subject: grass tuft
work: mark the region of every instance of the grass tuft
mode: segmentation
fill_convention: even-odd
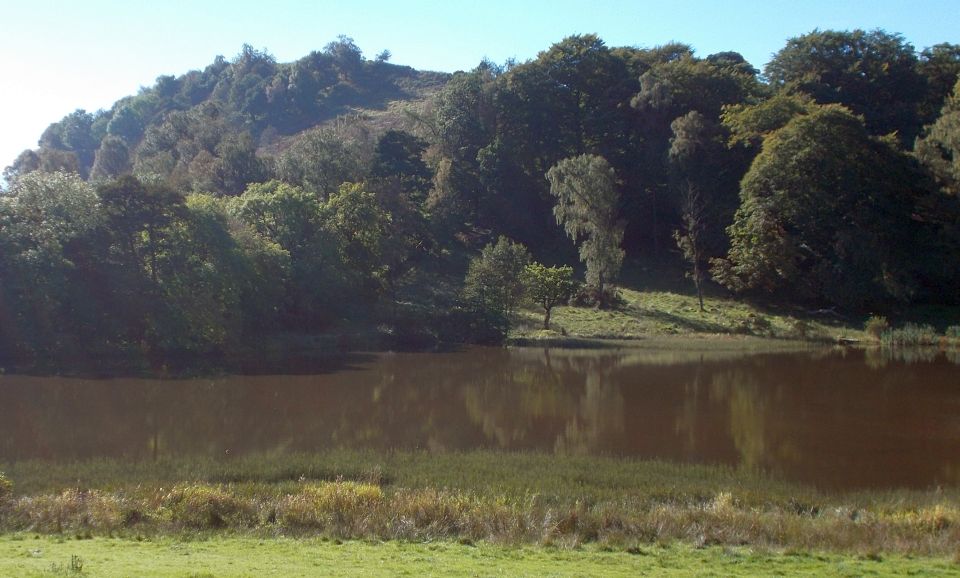
[[[157,507],[162,516],[168,517],[176,525],[197,529],[215,529],[229,527],[251,527],[257,525],[259,519],[256,501],[240,495],[228,486],[214,486],[203,484],[179,484],[168,492],[159,491],[157,498]],[[144,504],[146,510],[149,504]]]
[[[881,341],[884,345],[893,346],[923,346],[934,345],[939,342],[939,337],[935,329],[929,325],[920,325],[912,323],[908,323],[901,327],[884,331],[881,336]]]
[[[882,335],[890,329],[890,324],[885,316],[872,315],[866,322],[864,328],[865,333],[873,339],[877,341],[881,340]]]

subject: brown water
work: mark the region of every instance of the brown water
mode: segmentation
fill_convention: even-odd
[[[171,455],[233,456],[259,452],[314,451],[332,448],[420,449],[435,452],[478,449],[612,455],[756,468],[783,478],[833,488],[926,487],[960,484],[960,365],[943,354],[925,353],[918,358],[889,359],[879,352],[844,350],[767,354],[679,353],[634,350],[598,351],[475,348],[453,353],[357,354],[334,358],[319,366],[288,368],[285,375],[252,375],[174,380],[132,378],[94,379],[0,375],[0,463],[31,459],[67,460],[107,457],[141,460]]]

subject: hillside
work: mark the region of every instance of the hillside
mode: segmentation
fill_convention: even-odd
[[[451,75],[391,64],[386,53],[373,60],[366,59],[351,39],[344,37],[292,63],[277,63],[269,53],[246,46],[231,61],[219,56],[203,70],[193,70],[179,76],[159,76],[155,85],[118,100],[110,109],[91,112],[79,110],[50,125],[39,139],[39,149],[24,151],[7,171],[11,178],[33,170],[78,172],[84,178],[104,180],[129,172],[158,175],[187,190],[238,194],[248,182],[256,182],[266,169],[258,167],[253,154],[266,159],[280,154],[313,128],[351,124],[353,131],[364,131],[369,141],[390,129],[416,130],[414,117],[446,83]]]

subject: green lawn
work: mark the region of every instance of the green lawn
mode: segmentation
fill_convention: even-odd
[[[620,551],[603,551],[593,548],[567,549],[504,546],[481,543],[470,545],[447,542],[426,543],[345,541],[341,542],[312,539],[233,537],[219,536],[204,540],[181,541],[171,538],[139,541],[114,538],[72,539],[17,534],[0,537],[0,576],[182,577],[301,576],[639,576],[741,576],[756,575],[827,576],[960,576],[960,564],[948,559],[763,552],[744,548],[694,548],[679,546],[630,548]]]

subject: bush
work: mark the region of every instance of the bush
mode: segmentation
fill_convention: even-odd
[[[13,487],[13,483],[0,471],[0,502],[4,501],[7,498],[12,495]]]
[[[960,325],[951,325],[945,330],[944,334],[947,338],[954,339],[960,339]]]
[[[824,337],[814,324],[804,319],[789,319],[788,326],[787,337],[798,340],[815,340]]]
[[[570,305],[582,307],[596,307],[602,309],[618,309],[625,306],[626,302],[621,293],[614,287],[608,286],[602,291],[595,286],[583,284],[578,287],[570,301]]]
[[[737,333],[748,335],[764,336],[771,335],[773,331],[773,325],[769,319],[760,315],[749,313],[745,319],[737,321],[732,330]]]
[[[866,322],[864,326],[865,332],[871,337],[876,340],[880,340],[883,333],[889,330],[890,325],[885,316],[872,315]]]

